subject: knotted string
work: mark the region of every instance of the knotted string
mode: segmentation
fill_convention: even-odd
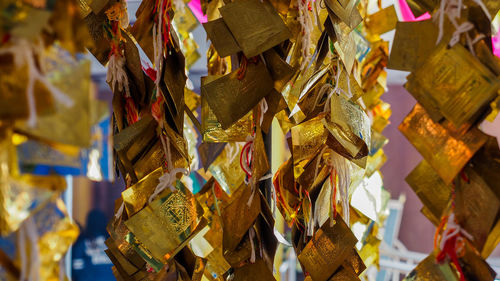
[[[437,262],[442,262],[448,257],[455,266],[459,272],[460,276],[460,281],[466,281],[464,273],[461,267],[458,259],[459,255],[462,255],[465,248],[465,237],[473,241],[473,237],[463,229],[462,229],[460,225],[456,224],[455,219],[454,213],[450,213],[452,214],[448,218],[447,224],[447,228],[445,231],[439,246],[440,251],[436,258]]]
[[[456,223],[454,211],[455,209],[455,199],[456,195],[455,188],[455,183],[453,183],[450,198],[451,203],[444,212],[441,221],[436,230],[434,238],[434,248],[439,250],[436,260],[441,263],[447,256],[458,270],[460,275],[460,281],[466,281],[465,276],[458,260],[459,255],[463,255],[464,247],[466,242],[464,236],[470,240],[474,238],[458,224]],[[463,180],[468,183],[469,180],[463,170],[461,174]]]
[[[298,0],[298,20],[301,26],[301,31],[302,35],[301,40],[301,51],[302,55],[301,70],[304,70],[306,66],[310,63],[312,55],[310,54],[311,42],[311,34],[313,30],[313,21],[309,12],[309,8],[313,6],[311,0]]]
[[[43,74],[38,69],[36,65],[43,65],[43,63],[39,61],[35,63],[33,46],[26,39],[15,39],[12,46],[0,49],[0,55],[9,54],[13,55],[14,64],[17,69],[27,64],[28,70],[28,78],[26,94],[28,99],[29,115],[27,122],[28,127],[34,127],[37,122],[37,116],[34,86],[36,81],[40,82],[49,90],[56,101],[67,107],[73,107],[74,101],[65,94],[51,84]]]
[[[122,55],[118,53],[113,53],[110,57],[108,64],[108,69],[106,78],[106,82],[110,83],[113,93],[116,89],[120,92],[125,91],[125,97],[130,98],[131,96],[129,88],[128,77],[124,69],[125,63],[125,59]]]
[[[319,102],[324,95],[328,92],[324,105],[323,112],[329,112],[329,107],[332,95],[335,94],[339,95],[343,93],[346,98],[350,98],[353,96],[351,92],[350,81],[349,75],[347,75],[348,92],[344,91],[340,86],[340,76],[342,72],[342,68],[340,64],[340,59],[337,62],[337,71],[335,79],[335,87],[328,83],[325,83],[320,89],[314,103],[313,108],[316,108],[320,104]]]
[[[473,42],[467,32],[473,29],[474,25],[470,22],[466,21],[459,25],[457,21],[461,16],[461,11],[463,7],[462,0],[442,0],[439,9],[436,13],[436,17],[433,21],[438,21],[438,25],[439,29],[437,38],[436,45],[440,43],[444,35],[444,17],[446,13],[446,15],[455,28],[455,30],[450,40],[449,45],[452,46],[459,42],[460,36],[464,32],[466,35],[467,43],[470,51],[475,57],[475,53],[473,49],[473,44],[480,40],[476,38]],[[487,8],[481,0],[473,0],[483,11],[489,20],[491,21],[491,16]]]
[[[171,157],[170,143],[170,139],[166,135],[166,142],[163,138],[161,134],[160,137],[167,159],[167,164],[168,172],[165,172],[159,179],[159,183],[156,187],[154,191],[149,198],[148,201],[150,203],[164,190],[168,187],[171,191],[175,191],[174,183],[176,182],[178,173],[182,173],[184,175],[189,175],[188,169],[182,168],[174,168],[174,166]]]

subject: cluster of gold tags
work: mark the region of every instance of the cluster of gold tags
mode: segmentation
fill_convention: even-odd
[[[500,183],[498,174],[500,154],[497,139],[482,132],[478,125],[485,119],[491,121],[495,118],[500,100],[500,60],[493,55],[491,44],[492,29],[491,22],[500,9],[500,1],[435,1],[413,0],[407,2],[416,17],[429,12],[431,19],[415,22],[397,22],[394,41],[387,68],[410,71],[405,88],[416,99],[417,103],[398,128],[424,158],[405,179],[423,203],[422,213],[437,227],[434,242],[434,251],[407,276],[405,280],[494,280],[496,274],[485,261],[500,241],[500,221],[498,217],[500,206]]]
[[[12,1],[0,1],[0,199],[0,280],[56,280],[65,276],[63,263],[65,254],[78,237],[79,229],[69,216],[61,196],[67,185],[65,178],[58,173],[44,172],[34,168],[42,165],[49,170],[57,166],[73,167],[78,170],[79,150],[91,144],[91,125],[96,123],[99,115],[106,111],[95,112],[102,105],[92,98],[92,89],[90,81],[90,61],[76,58],[75,54],[85,52],[84,46],[91,41],[85,24],[78,12],[78,2],[70,0],[47,1],[41,0]]]
[[[399,128],[425,158],[406,179],[424,204],[423,212],[437,227],[434,252],[406,278],[412,280],[493,280],[495,274],[484,260],[500,242],[500,150],[496,139],[481,132],[477,125],[484,119],[493,119],[500,104],[500,60],[491,53],[491,20],[500,8],[497,0],[410,0],[408,4],[416,16],[429,12],[433,19],[417,22],[399,22],[394,6],[382,8],[379,0],[191,0],[141,0],[134,22],[129,22],[126,0],[7,0],[0,3],[0,234],[2,239],[16,244],[18,254],[0,253],[0,279],[54,280],[61,276],[60,260],[78,234],[59,197],[66,184],[63,176],[29,170],[39,164],[73,167],[81,148],[88,147],[93,140],[90,129],[106,112],[93,96],[90,78],[90,62],[73,55],[88,50],[107,70],[106,80],[113,92],[111,125],[115,171],[127,186],[115,203],[115,215],[108,225],[107,253],[117,280],[243,281],[248,280],[275,280],[280,277],[274,262],[279,243],[294,251],[307,281],[363,280],[370,268],[378,268],[382,226],[387,215],[388,192],[384,189],[379,168],[387,161],[382,147],[389,141],[381,133],[389,123],[390,105],[379,99],[386,90],[387,67],[411,72],[406,87],[418,102]],[[200,56],[192,33],[201,20],[210,44],[207,54],[207,76],[201,77],[200,95],[196,93],[187,75]],[[287,159],[273,172],[271,168],[271,127],[276,135],[284,134]],[[380,35],[397,28],[392,51]],[[285,231],[274,225],[280,213],[285,223]]]

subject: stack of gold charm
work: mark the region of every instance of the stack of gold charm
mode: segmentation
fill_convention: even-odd
[[[211,44],[207,53],[208,75],[201,78],[201,97],[186,87],[186,70],[198,57],[190,32],[196,24],[190,10],[182,1],[160,0],[143,0],[136,14],[137,21],[130,27],[124,0],[82,1],[82,11],[94,41],[87,48],[108,70],[107,80],[113,91],[113,136],[116,167],[128,186],[116,202],[116,216],[108,226],[107,254],[114,264],[113,271],[118,280],[250,280],[274,280],[274,258],[278,243],[274,206],[278,207],[292,231],[292,243],[307,278],[314,280],[358,280],[368,266],[378,265],[378,228],[383,222],[388,193],[383,189],[379,169],[386,160],[382,147],[388,142],[381,132],[388,123],[391,107],[379,99],[385,90],[385,69],[388,59],[388,43],[380,39],[379,35],[393,29],[397,20],[393,6],[368,15],[368,1],[318,1],[239,0],[231,1],[201,1],[201,7],[208,20],[203,25]],[[291,155],[274,176],[270,173],[270,158],[266,151],[272,121],[276,117],[287,140]],[[192,181],[195,172],[205,180],[202,189],[194,193]],[[145,53],[153,66],[141,64],[139,48]],[[202,140],[196,152],[197,128]]]
[[[500,100],[500,60],[493,55],[491,47],[491,20],[499,12],[500,5],[499,1],[408,1],[414,14],[419,15],[429,11],[433,19],[417,22],[398,22],[388,66],[394,69],[410,71],[405,87],[418,102],[399,127],[400,130],[425,159],[407,176],[406,180],[424,204],[422,212],[437,227],[434,242],[434,251],[408,275],[407,280],[493,280],[496,274],[485,261],[500,241],[500,222],[497,217],[500,207],[500,186],[497,178],[499,151],[497,139],[482,132],[478,126],[484,119],[491,120],[495,118],[497,105]]]
[[[78,228],[68,215],[60,195],[67,185],[64,177],[58,171],[43,173],[34,168],[43,165],[73,166],[78,161],[80,149],[88,147],[91,141],[91,126],[96,121],[90,111],[91,103],[90,65],[88,60],[77,59],[76,54],[85,52],[84,46],[90,42],[88,31],[78,12],[78,2],[71,0],[45,1],[7,1],[0,2],[0,222],[0,244],[13,246],[0,249],[0,280],[55,280],[65,276],[63,264],[65,253],[78,236]]]

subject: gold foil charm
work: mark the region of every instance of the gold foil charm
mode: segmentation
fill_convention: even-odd
[[[452,122],[454,126],[458,128],[467,123],[474,123],[482,115],[489,104],[496,97],[497,92],[500,88],[500,80],[483,65],[469,52],[462,45],[458,44],[449,49],[443,46],[434,51],[422,65],[416,69],[414,73],[408,77],[407,89],[416,99],[420,103],[427,109],[434,111],[438,111],[448,120]]]
[[[304,267],[304,268],[311,276],[314,281],[324,281],[329,280],[330,277],[339,267],[350,254],[357,241],[354,235],[342,219],[338,216],[335,224],[331,227],[329,221],[325,222],[321,228],[315,233],[311,241],[310,240],[298,256],[298,259]]]
[[[225,5],[219,9],[223,19],[247,58],[253,57],[290,38],[291,34],[287,27],[272,5],[268,1],[250,0],[239,0]]]
[[[440,176],[446,184],[450,183],[474,154],[486,142],[487,137],[476,128],[473,128],[463,135],[452,135],[443,125],[433,122],[421,105],[418,103],[400,125],[399,129],[405,136],[415,147],[429,164]]]

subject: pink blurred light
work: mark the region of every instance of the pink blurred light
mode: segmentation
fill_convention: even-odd
[[[188,4],[188,6],[191,10],[200,23],[205,23],[209,20],[207,20],[207,16],[203,14],[201,6],[200,0],[191,0]]]
[[[498,34],[492,37],[492,40],[493,52],[495,56],[500,57],[500,31]]]
[[[428,13],[426,13],[416,18],[415,17],[412,12],[409,6],[406,1],[407,0],[398,0],[402,17],[403,17],[403,21],[407,22],[408,21],[421,21],[426,20],[431,18],[430,14]]]

